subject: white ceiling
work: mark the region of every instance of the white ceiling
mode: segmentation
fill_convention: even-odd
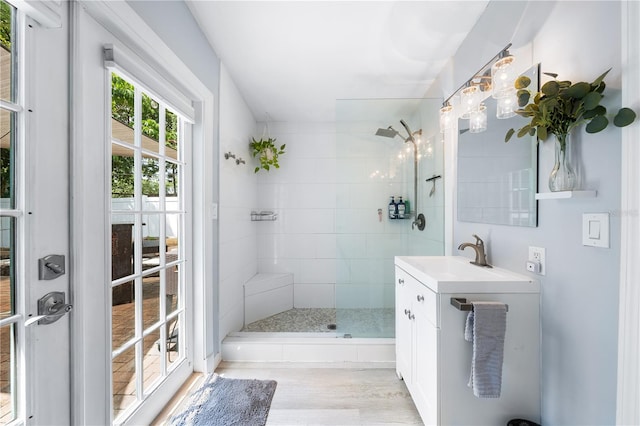
[[[487,6],[488,1],[195,1],[188,1],[190,9],[258,121],[263,121],[267,113],[272,121],[305,122],[334,121],[336,99],[421,98],[447,62],[454,54]]]

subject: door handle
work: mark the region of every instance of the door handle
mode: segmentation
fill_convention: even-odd
[[[73,309],[73,305],[65,303],[65,292],[51,292],[48,293],[38,300],[38,316],[31,318],[25,322],[25,326],[29,326],[37,322],[40,325],[50,324],[55,322]]]

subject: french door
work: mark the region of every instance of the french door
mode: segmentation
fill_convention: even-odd
[[[0,202],[0,424],[39,424],[62,425],[70,424],[70,312],[73,316],[69,287],[69,199],[67,110],[68,106],[67,29],[64,13],[57,15],[55,25],[47,26],[43,15],[38,15],[38,7],[23,9],[24,3],[17,2],[17,7],[6,1],[0,0],[0,151],[1,155]]]
[[[89,12],[85,6],[100,7],[92,3],[73,2],[72,7],[72,127],[74,131],[72,138],[72,237],[77,285],[73,290],[78,301],[75,313],[86,320],[74,323],[73,336],[81,346],[74,359],[77,370],[73,382],[74,424],[148,424],[193,370],[191,336],[191,288],[185,284],[192,282],[190,192],[191,184],[190,159],[191,129],[188,102],[172,102],[173,98],[183,99],[141,59],[145,54],[117,37],[109,26]]]

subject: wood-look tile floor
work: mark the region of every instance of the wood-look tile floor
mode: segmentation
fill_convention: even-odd
[[[267,426],[330,425],[348,426],[353,425],[422,425],[419,415],[403,381],[397,378],[394,369],[382,368],[371,368],[371,363],[359,368],[342,368],[337,364],[305,363],[256,363],[222,362],[216,370],[218,374],[234,378],[272,379],[278,381],[267,422]],[[163,424],[173,413],[163,412],[153,424]],[[180,412],[183,404],[174,404],[175,412]],[[199,385],[199,380],[190,387],[192,393]],[[188,399],[189,391],[185,391],[184,401]]]

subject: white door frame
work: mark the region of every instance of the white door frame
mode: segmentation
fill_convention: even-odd
[[[638,309],[640,305],[640,266],[637,261],[640,257],[640,144],[640,124],[637,122],[632,125],[622,129],[622,162],[621,185],[621,259],[619,301],[618,383],[617,402],[617,425],[640,425],[640,313]],[[640,30],[637,25],[640,20],[640,3],[634,1],[622,2],[622,88],[622,104],[632,107],[636,112],[640,112],[640,82],[637,77],[640,73]]]
[[[213,272],[213,228],[215,224],[207,207],[213,204],[213,187],[215,180],[212,171],[214,135],[213,129],[214,107],[213,95],[131,8],[126,2],[94,1],[79,0],[72,3],[71,26],[71,79],[73,83],[71,102],[72,236],[74,299],[77,308],[72,325],[73,353],[73,424],[108,424],[111,418],[110,408],[109,375],[111,358],[109,348],[108,314],[104,301],[108,299],[106,282],[111,280],[105,241],[108,241],[107,226],[98,226],[107,223],[109,208],[105,204],[108,182],[105,161],[90,161],[96,157],[105,158],[108,147],[106,132],[100,133],[100,129],[89,128],[83,117],[86,100],[92,94],[83,92],[83,81],[97,78],[82,71],[86,60],[80,52],[82,26],[87,14],[143,61],[148,64],[191,99],[196,113],[196,123],[193,127],[193,211],[189,211],[193,221],[193,305],[193,350],[189,352],[187,361],[194,371],[213,371],[216,356],[213,352],[214,324],[206,313],[213,312],[214,277]],[[150,416],[165,404],[172,395],[164,393],[150,406],[134,414],[130,420],[138,423],[151,422]],[[103,206],[104,215],[98,218],[88,215],[86,206]],[[96,89],[107,91],[107,82],[105,78],[103,86]],[[95,182],[103,186],[103,191],[95,190]],[[90,231],[91,226],[99,229],[97,239],[95,230]],[[84,187],[93,181],[94,188]],[[105,149],[96,156],[96,149]]]
[[[10,0],[17,10],[12,43],[13,60],[17,60],[17,68],[12,76],[17,83],[16,99],[4,102],[3,109],[16,113],[16,125],[13,131],[16,142],[12,148],[15,158],[14,205],[2,215],[15,218],[15,268],[15,313],[5,319],[6,325],[13,324],[17,341],[15,352],[16,370],[11,391],[19,400],[14,412],[16,424],[68,424],[70,420],[69,337],[69,314],[50,324],[39,323],[38,299],[53,291],[65,293],[65,302],[69,304],[69,274],[63,274],[50,280],[41,279],[37,260],[51,254],[64,255],[68,260],[69,248],[67,144],[68,130],[66,111],[68,97],[66,49],[69,42],[63,5],[27,4]]]

